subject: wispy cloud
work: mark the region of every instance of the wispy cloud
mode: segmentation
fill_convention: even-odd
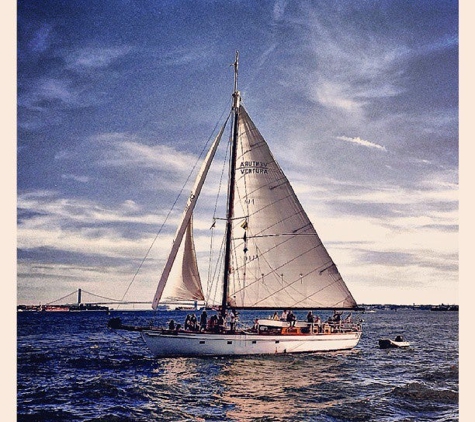
[[[40,129],[48,125],[61,123],[63,118],[60,111],[78,108],[83,108],[98,104],[104,101],[103,92],[93,88],[93,82],[99,76],[98,69],[103,72],[117,60],[129,53],[130,47],[125,46],[121,47],[111,47],[95,48],[87,47],[72,51],[59,50],[54,53],[55,65],[50,67],[40,76],[31,76],[27,80],[21,80],[19,84],[18,103],[22,116],[18,126],[28,130]],[[50,37],[51,27],[46,26],[38,31],[32,42],[38,51],[45,51],[48,47],[48,41]],[[71,74],[71,70],[86,77],[79,83],[76,76]]]
[[[361,32],[360,24],[354,26],[354,22],[338,12],[338,7],[326,6],[327,11],[317,10],[311,2],[301,2],[299,13],[290,18],[294,29],[299,34],[308,52],[308,56],[304,63],[305,71],[303,71],[301,63],[297,61],[286,65],[284,73],[309,100],[321,105],[358,113],[373,99],[393,97],[403,92],[404,64],[407,60],[408,50],[391,37],[377,36],[370,30]]]
[[[338,136],[337,139],[360,145],[365,147],[372,148],[381,149],[379,150],[387,151],[385,147],[369,141],[361,139],[360,137],[356,137],[352,138],[344,136]]]
[[[189,46],[177,48],[171,51],[168,49],[165,51],[160,53],[159,58],[161,63],[167,66],[183,66],[192,64],[206,63],[206,59],[210,58],[213,52],[213,48],[209,45],[205,45],[201,43],[193,46]]]
[[[81,72],[87,70],[96,70],[103,69],[108,67],[117,60],[127,55],[131,51],[131,47],[127,46],[121,46],[119,47],[87,47],[68,53],[65,58],[67,68]]]
[[[103,156],[99,164],[106,166],[115,166],[136,168],[152,168],[156,170],[173,171],[179,171],[181,172],[188,171],[196,164],[196,157],[191,154],[185,152],[179,151],[172,147],[160,144],[152,146],[145,145],[141,143],[130,140],[124,140],[121,142],[110,143],[110,138],[102,137],[102,142],[107,142],[111,148],[103,151]]]
[[[33,52],[37,53],[41,53],[45,51],[49,48],[51,42],[53,30],[52,25],[44,23],[35,33],[29,43],[29,46]]]
[[[60,176],[66,180],[70,179],[81,183],[86,183],[91,179],[87,176],[79,176],[71,174],[64,174]]]
[[[283,19],[287,2],[286,0],[277,0],[274,5],[273,12],[273,17],[274,21],[278,22],[282,20]]]
[[[64,78],[58,78],[48,77],[39,79],[32,84],[24,95],[21,95],[19,99],[19,104],[33,110],[47,110],[52,107],[66,106],[67,107],[77,105],[79,104],[78,95],[78,91],[74,89],[71,80]]]

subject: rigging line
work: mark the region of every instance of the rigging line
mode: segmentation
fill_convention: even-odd
[[[221,219],[216,217],[219,200],[221,195],[221,191],[223,184],[223,180],[225,176],[226,165],[228,161],[228,156],[229,148],[225,148],[225,155],[222,167],[218,186],[218,190],[214,206],[213,215],[213,224],[211,229],[212,233],[210,243],[210,248],[208,268],[208,281],[207,296],[209,300],[211,296],[212,286],[214,282],[214,276],[212,279],[212,262],[213,252],[214,228],[216,220]]]
[[[208,276],[207,283],[206,302],[208,302],[210,297],[210,292],[211,278],[210,274],[211,274],[212,261],[213,253],[213,247],[214,233],[214,229],[212,226],[211,230],[210,243],[210,248],[208,264]]]
[[[209,294],[211,299],[212,290],[213,284],[214,286],[214,294],[213,299],[215,302],[218,295],[219,276],[222,272],[224,257],[224,252],[225,236],[223,236],[220,249],[219,250],[218,257],[214,271],[214,273],[211,279],[210,293]]]
[[[164,227],[175,207],[194,171],[203,154],[207,149],[207,147],[215,132],[217,128],[227,109],[227,107],[221,115],[200,154],[198,158],[192,168],[186,180],[176,198],[154,238],[145,255],[141,261],[124,294],[120,300],[123,301],[129,290],[136,278],[148,256],[156,241],[158,237],[161,233]],[[120,307],[120,304],[117,306]],[[229,117],[225,120],[229,119]]]
[[[268,184],[253,187],[253,190],[246,193],[250,196],[255,195],[261,190],[267,189],[272,191],[273,190],[279,187],[288,183],[288,179],[283,175],[279,178],[267,183]],[[271,172],[276,173],[273,169],[269,168],[268,167],[268,171]],[[271,162],[266,163],[271,165]],[[275,184],[278,183],[280,184]]]
[[[225,148],[225,155],[221,172],[220,177],[218,188],[213,215],[213,218],[216,219],[216,215],[218,203],[221,192],[221,188],[222,188],[225,171],[227,162],[228,162],[228,158],[229,148]],[[228,118],[229,120],[229,115]]]
[[[207,299],[208,303],[211,299],[213,287],[215,287],[215,292],[213,297],[214,301],[216,299],[217,291],[216,293],[218,283],[217,278],[217,273],[219,274],[221,271],[221,264],[223,257],[223,251],[224,237],[222,238],[221,247],[217,249],[217,252],[215,251],[214,246],[214,228],[211,238],[210,251],[208,266],[207,294]],[[213,261],[213,257],[213,256],[217,254],[217,260]],[[213,268],[213,262],[215,263]]]

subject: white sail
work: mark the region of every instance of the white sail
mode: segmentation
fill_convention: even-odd
[[[204,300],[204,296],[197,263],[195,250],[192,231],[192,217],[190,219],[186,229],[184,240],[181,245],[178,252],[173,266],[162,294],[162,299],[164,302],[186,300]]]
[[[240,106],[239,118],[233,227],[232,259],[230,273],[229,296],[236,307],[279,308],[349,308],[357,306],[355,301],[297,198],[288,180],[275,160],[265,141],[243,107]]]
[[[177,230],[171,250],[159,281],[155,295],[152,304],[152,308],[156,309],[159,303],[167,283],[169,275],[173,267],[177,254],[179,250],[186,230],[190,223],[193,211],[210,167],[225,128],[227,123],[227,119],[214,141],[202,165],[198,174],[193,188],[187,202],[183,215],[181,223]],[[187,274],[183,274],[183,278],[185,278]]]

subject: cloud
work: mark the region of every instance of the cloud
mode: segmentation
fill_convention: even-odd
[[[207,61],[207,59],[211,58],[213,53],[213,49],[211,45],[207,45],[202,42],[191,47],[189,46],[177,48],[172,51],[169,49],[160,53],[159,57],[161,64],[168,66],[186,66],[192,64],[200,64],[204,65]]]
[[[125,201],[116,208],[106,208],[92,200],[77,198],[69,198],[52,191],[38,191],[19,193],[17,200],[18,209],[32,213],[34,212],[39,218],[35,221],[20,221],[20,227],[24,228],[29,227],[48,227],[67,226],[80,223],[90,226],[99,226],[105,223],[127,223],[156,224],[156,217],[148,214],[143,214],[141,208],[133,201],[129,200]]]
[[[42,24],[38,30],[34,33],[29,43],[29,46],[32,51],[36,53],[42,53],[48,49],[50,45],[52,36],[53,29],[50,24]]]
[[[92,145],[91,149],[94,153],[93,161],[94,165],[107,170],[112,169],[119,170],[123,174],[127,174],[135,180],[142,180],[140,188],[148,190],[152,189],[171,192],[177,194],[191,181],[198,170],[200,162],[197,156],[190,152],[183,151],[168,145],[162,144],[147,145],[145,140],[137,136],[125,133],[105,133],[90,138],[88,143]]]
[[[133,135],[122,133],[108,133],[95,136],[92,140],[100,143],[107,144],[107,148],[102,149],[102,155],[99,164],[103,166],[129,167],[134,169],[141,168],[152,168],[157,170],[185,172],[193,168],[196,163],[196,157],[189,153],[184,152],[163,144],[159,144],[152,146],[146,145],[142,143]]]
[[[342,140],[353,143],[370,148],[374,148],[379,149],[385,151],[387,151],[385,147],[369,141],[364,140],[359,137],[352,138],[344,136],[339,136],[335,138]]]
[[[17,245],[20,250],[29,251],[44,249],[50,250],[50,261],[54,256],[61,262],[62,256],[67,253],[92,257],[99,256],[109,259],[119,258],[127,260],[141,259],[154,236],[158,226],[160,216],[144,213],[138,205],[129,199],[115,208],[104,208],[99,204],[89,200],[60,197],[54,192],[39,191],[21,194],[18,198],[19,220],[17,228]],[[83,262],[85,258],[81,258],[77,262]],[[171,220],[173,227],[175,222]],[[162,254],[161,249],[157,251]]]
[[[273,12],[273,17],[274,21],[278,22],[283,20],[286,6],[287,6],[287,1],[285,0],[277,0],[274,5]]]
[[[346,84],[341,82],[335,83],[320,76],[318,79],[318,85],[316,85],[312,91],[314,91],[313,98],[319,103],[328,107],[334,107],[346,110],[347,111],[353,111],[357,112],[363,103],[352,95],[348,95],[348,91],[351,91],[350,87]]]
[[[349,112],[356,113],[355,118],[360,118],[359,113],[375,99],[392,98],[405,91],[404,79],[410,50],[397,39],[379,34],[375,28],[361,29],[366,24],[354,18],[349,18],[336,6],[330,5],[324,6],[327,10],[316,8],[312,2],[302,2],[292,15],[287,12],[287,21],[292,24],[294,36],[300,37],[307,55],[304,60],[297,58],[287,61],[282,71],[287,82],[313,103]],[[370,26],[372,22],[365,22]]]
[[[47,109],[56,103],[65,106],[73,106],[79,104],[78,95],[78,91],[74,89],[70,80],[67,79],[50,77],[37,80],[36,85],[33,85],[31,90],[26,98],[29,108],[40,110]],[[25,101],[21,101],[21,105],[25,105]],[[22,100],[26,99],[22,96]]]
[[[99,71],[105,72],[114,62],[129,53],[130,47],[125,46],[121,47],[109,47],[97,48],[85,47],[72,52],[56,51],[49,57],[49,61],[55,63],[37,77],[34,72],[19,78],[18,95],[19,117],[19,127],[26,130],[37,130],[52,124],[58,125],[64,122],[64,116],[61,111],[79,108],[84,108],[97,105],[107,100],[104,95],[104,91],[95,89],[94,82],[105,74],[96,72]],[[37,49],[44,51],[48,48],[47,40],[52,29],[46,26],[37,32],[34,43]],[[79,80],[77,75],[72,74],[71,70],[82,75],[83,79]]]
[[[85,47],[69,53],[65,56],[66,68],[74,70],[78,72],[93,70],[102,70],[108,67],[119,59],[127,55],[131,50],[130,46],[123,46],[119,47]]]
[[[81,183],[85,183],[89,182],[90,178],[87,176],[78,176],[71,174],[64,174],[60,176],[62,177],[62,179],[68,180],[68,179],[76,181]]]
[[[318,187],[311,185],[306,177],[301,177],[294,186],[297,194],[303,193],[303,204],[320,237],[342,272],[357,300],[363,299],[369,303],[374,299],[364,290],[370,287],[387,291],[399,285],[412,291],[408,298],[395,291],[398,303],[410,303],[421,300],[421,291],[439,289],[435,296],[448,289],[442,284],[444,280],[456,284],[458,277],[458,185],[453,171],[433,167],[423,179],[405,187],[386,181],[374,182],[371,186],[352,180],[325,179]],[[426,295],[427,303],[431,303],[430,295]]]

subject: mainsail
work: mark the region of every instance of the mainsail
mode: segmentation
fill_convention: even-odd
[[[231,273],[228,294],[235,307],[243,308],[352,308],[357,306],[355,301],[297,198],[288,180],[274,158],[268,146],[242,105],[239,108],[234,206]]]

